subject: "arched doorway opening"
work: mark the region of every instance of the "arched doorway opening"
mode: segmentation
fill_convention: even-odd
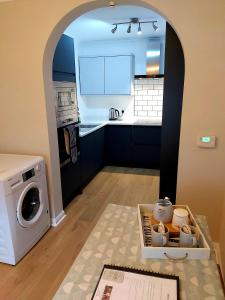
[[[179,140],[180,125],[182,104],[183,85],[184,77],[184,60],[182,46],[174,30],[168,25],[170,32],[174,36],[178,46],[181,62],[181,68],[170,69],[167,73],[168,78],[167,83],[168,88],[173,86],[173,89],[178,83],[181,87],[175,90],[180,92],[179,93],[167,95],[168,108],[167,112],[163,117],[163,131],[164,131],[162,143],[162,153],[163,157],[161,167],[161,177],[162,179],[160,185],[160,196],[170,196],[175,202],[176,188],[177,166],[178,162]],[[56,126],[54,112],[54,96],[52,84],[52,61],[56,45],[62,33],[69,24],[85,12],[98,8],[106,6],[106,3],[102,1],[97,1],[94,3],[88,3],[78,7],[66,15],[56,26],[50,36],[46,46],[43,63],[44,79],[45,83],[46,99],[48,118],[49,134],[51,151],[51,159],[53,163],[52,166],[55,170],[56,177],[53,182],[55,189],[59,192],[58,186],[60,186],[59,169]],[[169,128],[173,129],[176,128],[173,141],[168,140],[168,131],[164,129]],[[128,3],[154,9],[142,1],[131,1]],[[175,105],[172,110],[170,106],[171,102],[171,98],[175,97],[179,98],[178,102],[173,104]],[[129,4],[125,1],[121,1],[117,5]],[[170,67],[173,62],[173,58],[168,65]],[[176,80],[169,81],[169,78],[176,78]],[[179,71],[175,77],[174,75],[178,69]],[[170,52],[170,58],[174,57]],[[169,88],[170,92],[171,93],[172,88]],[[165,95],[164,97],[164,105],[165,103]]]

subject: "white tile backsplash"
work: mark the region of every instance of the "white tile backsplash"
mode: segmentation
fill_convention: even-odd
[[[137,116],[144,117],[142,116],[155,117],[162,117],[163,99],[163,90],[164,78],[149,78],[147,79],[141,79],[135,80],[134,91],[135,89],[134,102],[134,115]]]

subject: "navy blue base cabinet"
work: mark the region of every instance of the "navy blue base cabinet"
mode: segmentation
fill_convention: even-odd
[[[63,199],[63,208],[65,208],[77,194],[81,193],[81,167],[80,160],[78,160],[78,161],[75,165],[71,162],[66,165],[60,169],[61,175],[62,199]]]
[[[161,126],[142,126],[120,125],[109,125],[106,127],[105,150],[105,163],[109,165],[146,168],[159,169],[160,165],[160,155],[161,133]]]
[[[133,126],[132,129],[132,136],[133,146],[132,157],[133,165],[137,167],[157,169],[161,168],[160,167],[160,156],[161,134],[161,126]]]
[[[75,61],[74,44],[74,40],[70,37],[64,34],[63,34],[60,39],[56,47],[56,48],[53,60],[53,80],[56,81],[60,81],[75,82]]]
[[[106,125],[105,140],[105,160],[106,164],[110,165],[123,166],[131,166],[132,162],[132,143],[131,126],[123,125],[108,125],[107,127]]]
[[[98,172],[104,165],[104,127],[103,127],[85,136],[80,138],[80,142],[81,162],[81,172],[82,186],[84,187]]]

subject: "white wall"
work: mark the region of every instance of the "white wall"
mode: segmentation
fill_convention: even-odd
[[[76,72],[78,104],[80,109],[81,119],[82,122],[98,119],[99,120],[107,120],[108,116],[109,108],[114,107],[121,111],[123,109],[125,112],[124,117],[130,117],[134,116],[134,96],[86,96],[80,95],[79,80],[79,71],[78,56],[93,55],[104,55],[133,54],[135,58],[134,62],[135,75],[140,75],[146,74],[146,52],[149,46],[149,39],[145,38],[141,39],[138,39],[121,39],[113,40],[97,41],[83,42],[77,43],[75,39],[75,50]]]

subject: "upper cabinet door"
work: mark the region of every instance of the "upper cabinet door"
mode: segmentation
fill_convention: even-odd
[[[100,57],[80,57],[79,60],[80,85],[80,93],[84,95],[103,95],[104,93],[104,57],[98,56]]]
[[[74,40],[70,37],[68,36],[63,34],[60,39],[57,45],[54,56],[53,61],[53,80],[60,81],[75,81],[75,61],[74,44]]]
[[[133,68],[132,60],[132,56],[130,55],[125,55],[123,56],[119,56],[105,57],[105,94],[110,95],[130,95],[132,90]]]

